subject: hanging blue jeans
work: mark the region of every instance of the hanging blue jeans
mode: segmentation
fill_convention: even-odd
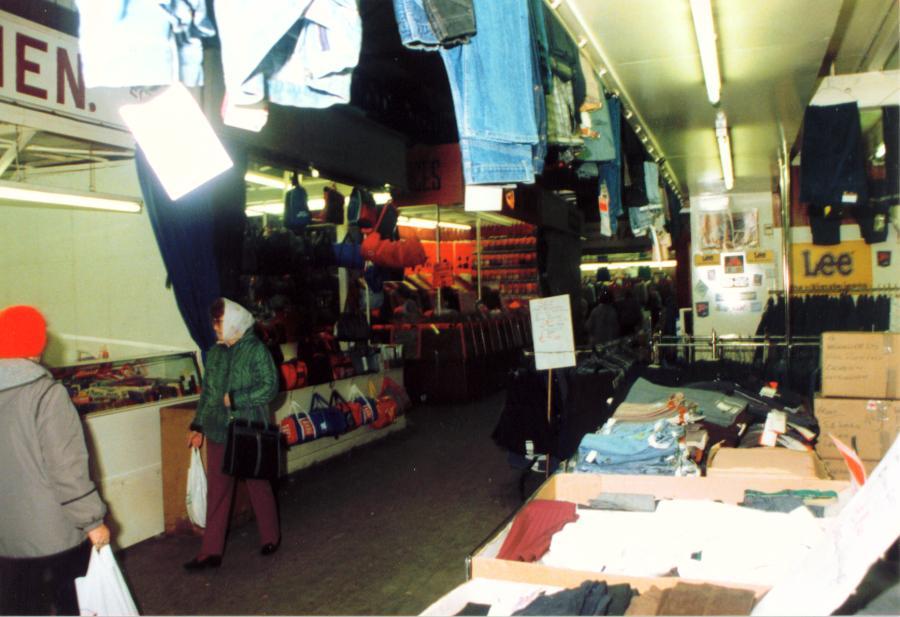
[[[473,4],[478,32],[467,44],[440,51],[447,73],[455,109],[466,184],[499,184],[521,182],[534,183],[533,147],[539,142],[535,105],[522,105],[523,101],[534,101],[534,78],[528,6],[519,0],[475,0]],[[421,0],[393,0],[401,39],[407,47],[420,48],[436,45],[438,41],[427,19]]]

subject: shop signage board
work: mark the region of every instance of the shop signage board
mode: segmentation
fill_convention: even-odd
[[[811,244],[797,244],[792,247],[792,257],[793,289],[798,290],[821,291],[861,288],[868,288],[872,286],[872,264],[871,247],[862,240],[844,242],[831,246],[823,246]]]
[[[770,250],[749,250],[746,254],[747,263],[753,264],[758,263],[774,263],[774,253]]]
[[[573,334],[570,299],[569,294],[539,299],[533,299],[529,301],[536,366],[537,370],[545,370],[572,366],[576,364],[574,339]]]
[[[140,101],[138,95],[127,88],[86,88],[81,68],[78,39],[0,10],[0,97],[19,106],[68,118],[127,131],[118,112],[121,105]]]
[[[458,143],[434,145],[414,145],[407,150],[407,167],[408,191],[395,197],[395,204],[399,206],[426,205],[426,204],[453,205],[462,203],[464,199],[461,153]]]
[[[470,185],[465,187],[465,201],[464,210],[470,212],[491,211],[498,212],[503,210],[503,187],[495,185]]]
[[[701,254],[699,253],[694,255],[694,264],[699,267],[710,266],[716,266],[720,265],[721,257],[720,253],[710,253],[712,254],[705,253]]]

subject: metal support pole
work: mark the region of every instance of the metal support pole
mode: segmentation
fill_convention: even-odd
[[[434,272],[436,274],[441,266],[441,243],[440,220],[440,206],[435,204],[436,214],[436,218],[437,224],[435,228],[436,248],[436,254]],[[441,285],[438,283],[436,293],[436,301],[435,314],[440,315],[443,311]],[[440,282],[435,275],[434,279],[439,283]]]
[[[791,361],[791,338],[792,334],[791,321],[791,288],[792,284],[791,269],[791,220],[790,163],[789,154],[786,142],[782,132],[781,139],[781,151],[779,155],[781,175],[781,208],[782,230],[782,275],[783,279],[785,315],[784,319],[786,347],[785,361],[786,365],[786,374],[789,380]]]
[[[476,212],[476,254],[477,262],[476,260],[477,276],[477,296],[478,300],[482,300],[482,251],[481,228],[481,218],[480,214]]]

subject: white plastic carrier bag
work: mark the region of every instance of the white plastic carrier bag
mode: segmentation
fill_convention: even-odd
[[[109,545],[105,545],[98,550],[93,548],[86,576],[75,578],[75,583],[80,613],[83,616],[135,616],[139,614],[130,592]]]
[[[207,480],[200,453],[198,448],[192,448],[191,461],[188,473],[186,497],[186,509],[191,522],[198,527],[205,527],[206,521],[207,499]]]

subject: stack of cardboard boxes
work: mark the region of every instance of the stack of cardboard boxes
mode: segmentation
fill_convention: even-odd
[[[897,436],[900,423],[900,333],[827,332],[822,335],[822,392],[814,398],[814,411],[819,423],[820,434],[816,451],[823,460],[828,471],[836,479],[848,479],[848,471],[830,435],[834,436],[856,451],[870,472],[885,454]]]

